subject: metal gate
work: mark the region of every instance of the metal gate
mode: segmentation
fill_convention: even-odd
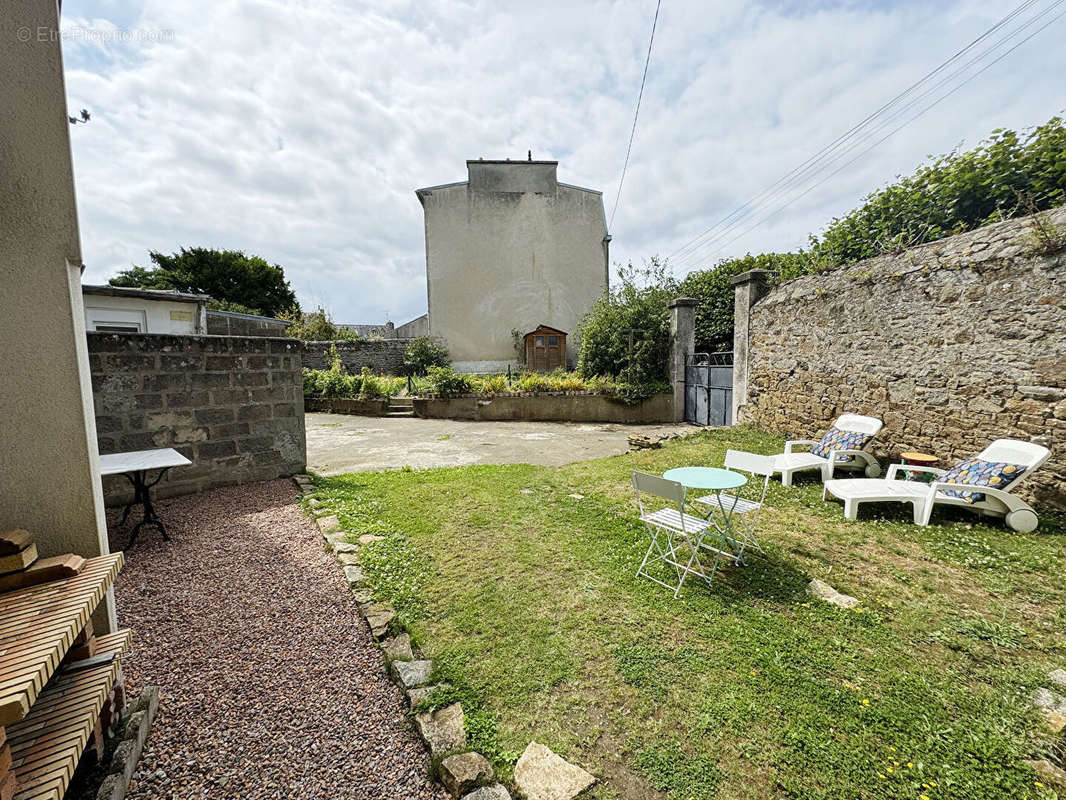
[[[717,353],[695,353],[687,358],[685,372],[685,421],[700,425],[721,426],[732,425],[733,356],[731,352]]]

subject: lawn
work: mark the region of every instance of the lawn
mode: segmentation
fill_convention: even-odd
[[[524,746],[533,738],[601,777],[593,798],[1026,798],[1056,798],[1022,762],[1048,753],[1053,744],[1027,699],[1049,670],[1066,664],[1062,518],[1045,517],[1038,533],[1022,536],[953,511],[937,515],[928,529],[911,525],[909,506],[863,507],[859,522],[846,523],[838,504],[822,502],[820,485],[812,480],[787,489],[773,482],[759,533],[767,555],[720,572],[712,589],[692,579],[676,601],[669,590],[633,575],[649,540],[636,518],[630,469],[657,473],[679,465],[720,465],[728,447],[774,453],[783,439],[759,431],[737,428],[695,434],[654,450],[552,468],[514,465],[361,473],[317,481],[317,495],[334,508],[353,539],[369,531],[386,537],[361,551],[376,596],[398,608],[398,620],[454,688],[432,702],[463,701],[472,746],[491,758],[505,779]],[[860,609],[846,611],[809,599],[804,586],[815,576],[860,599]]]

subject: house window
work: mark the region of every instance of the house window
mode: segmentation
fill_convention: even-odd
[[[542,336],[537,336],[536,339],[535,346],[538,347],[543,347],[544,345],[544,337]]]
[[[121,324],[96,323],[95,327],[95,331],[100,332],[126,332],[137,333],[141,332],[139,326],[135,324],[131,325]]]
[[[548,336],[549,346],[555,347],[558,346],[558,336]]]

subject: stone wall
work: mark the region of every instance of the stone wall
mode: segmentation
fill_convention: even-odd
[[[330,342],[326,341],[307,342],[302,357],[303,368],[316,369],[328,369],[329,365],[327,359],[331,343],[335,344],[344,366],[349,373],[357,375],[365,366],[376,372],[381,371],[387,374],[398,375],[402,373],[404,354],[411,341],[410,339],[362,339],[358,340]]]
[[[185,494],[214,487],[290,475],[304,471],[306,462],[301,361],[302,343],[296,340],[256,337],[187,336],[141,334],[88,333],[88,339],[99,448],[104,453],[172,447],[193,461],[191,465],[171,470],[155,491],[159,497]],[[122,476],[104,477],[105,498],[111,504],[127,501],[130,485]]]
[[[846,411],[876,415],[886,422],[878,454],[895,459],[902,450],[924,450],[941,457],[941,467],[978,452],[995,438],[1016,438],[1040,443],[1053,451],[1050,460],[1018,491],[1047,507],[1066,508],[1066,252],[1048,256],[1035,234],[1031,217],[993,225],[901,253],[874,258],[835,271],[803,277],[777,286],[751,308],[748,394],[739,419],[806,438],[820,434],[837,415]],[[1066,207],[1044,217],[1066,231]]]

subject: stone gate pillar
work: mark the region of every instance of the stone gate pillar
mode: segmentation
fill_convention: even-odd
[[[734,425],[743,422],[740,415],[742,407],[747,404],[748,396],[749,366],[749,334],[750,312],[753,305],[766,293],[769,274],[766,270],[756,269],[736,275],[732,280],[735,290],[734,340],[733,349],[734,368],[733,372],[732,417]]]
[[[669,378],[673,389],[673,418],[676,423],[684,420],[685,376],[686,359],[694,352],[696,298],[678,297],[669,304],[670,315],[671,349],[670,374]]]

